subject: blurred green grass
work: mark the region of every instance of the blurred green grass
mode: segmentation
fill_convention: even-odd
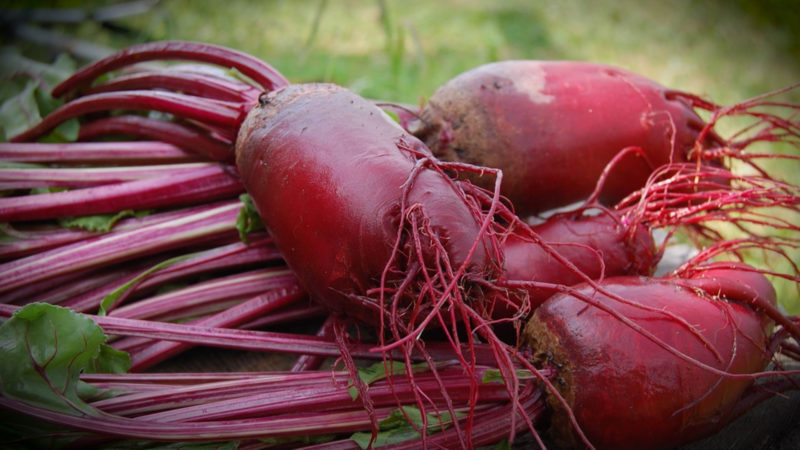
[[[70,34],[118,49],[139,41],[176,39],[204,41],[236,48],[269,62],[293,82],[325,81],[343,85],[369,98],[419,104],[440,85],[458,73],[487,62],[508,59],[561,59],[586,60],[616,65],[642,74],[667,86],[699,94],[721,104],[732,104],[800,81],[800,4],[796,0],[658,1],[614,0],[534,1],[424,0],[264,0],[163,0],[148,12],[118,22],[130,32],[114,34],[96,23],[89,22],[61,27]],[[64,0],[42,1],[7,1],[5,7],[95,7],[119,2],[104,0]],[[800,313],[797,290],[789,286],[780,287],[785,302],[796,313]],[[800,90],[793,91],[787,100],[800,104]],[[794,184],[800,184],[800,174],[786,172]]]
[[[518,1],[496,2],[466,1],[269,1],[263,2],[227,1],[224,10],[216,1],[174,0],[163,3],[161,12],[140,24],[155,39],[198,39],[228,45],[256,55],[272,63],[294,81],[329,81],[343,84],[369,97],[414,102],[431,94],[436,87],[459,72],[492,60],[525,58],[591,60],[621,66],[654,78],[666,85],[706,95],[722,103],[732,103],[800,80],[800,58],[791,56],[790,33],[758,22],[731,2],[640,2],[635,0],[543,2]],[[309,42],[319,8],[323,7],[313,41]]]
[[[800,81],[800,6],[793,0],[664,1],[610,0],[537,1],[421,0],[262,0],[163,0],[148,13],[126,19],[122,23],[137,33],[133,36],[111,35],[94,23],[83,24],[76,33],[94,41],[120,48],[136,40],[189,39],[234,47],[270,62],[293,82],[326,81],[342,84],[368,97],[414,103],[430,95],[436,87],[459,72],[489,61],[504,59],[567,59],[588,60],[620,66],[643,74],[666,85],[704,95],[726,105]],[[113,3],[109,1],[29,1],[16,2],[29,6],[79,6],[83,8]]]

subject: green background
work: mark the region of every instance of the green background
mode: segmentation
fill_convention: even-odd
[[[575,59],[607,63],[633,70],[669,86],[707,96],[721,103],[732,103],[800,81],[800,2],[792,0],[660,1],[617,0],[534,1],[317,0],[161,0],[147,12],[118,21],[131,33],[110,33],[98,24],[89,22],[65,27],[73,34],[117,48],[137,41],[172,39],[199,40],[233,47],[269,61],[293,82],[328,81],[343,85],[369,97],[414,103],[431,94],[436,87],[458,73],[482,63],[502,59]],[[88,8],[115,3],[106,1],[36,1],[6,2],[10,6],[68,6]]]

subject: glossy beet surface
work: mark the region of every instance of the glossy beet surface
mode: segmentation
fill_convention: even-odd
[[[600,174],[615,155],[626,147],[637,146],[643,149],[646,156],[625,156],[609,177],[599,199],[606,203],[613,203],[642,185],[654,168],[671,161],[684,161],[688,151],[692,148],[703,123],[690,106],[664,87],[644,77],[613,67],[592,63],[565,61],[504,61],[481,66],[459,75],[442,86],[433,94],[421,114],[422,120],[408,126],[441,158],[503,169],[504,173],[503,193],[510,198],[519,214],[525,215],[569,204],[587,197],[593,190]],[[492,182],[484,177],[482,184]]]
[[[688,284],[674,278],[617,277],[601,283],[604,289],[633,303],[626,305],[594,292],[590,286],[579,287],[577,295],[557,294],[538,308],[527,327],[526,334],[543,359],[559,368],[562,383],[559,387],[589,440],[599,448],[669,448],[715,432],[727,423],[733,406],[751,383],[751,379],[726,377],[677,356],[610,314],[575,297],[584,296],[610,307],[664,344],[703,364],[719,370],[737,374],[746,374],[762,371],[770,358],[766,354],[768,323],[757,313],[734,298],[721,298],[695,287],[695,279]],[[717,273],[717,281],[727,286],[723,292],[755,292],[774,303],[774,291],[754,274],[739,278],[735,270],[725,274]],[[553,427],[565,442],[570,441],[573,430],[562,415],[558,414]]]
[[[425,167],[415,173],[416,155],[429,153],[422,143],[399,127],[378,108],[355,94],[332,84],[292,85],[263,96],[243,125],[237,141],[237,164],[244,183],[287,262],[311,292],[334,310],[373,323],[376,319],[376,303],[367,297],[368,291],[380,286],[383,272],[389,264],[385,286],[396,287],[415,264],[458,266],[470,258],[469,271],[483,271],[488,262],[482,244],[469,256],[480,229],[477,213],[470,208],[447,176]],[[399,252],[391,263],[392,251],[396,245]]]
[[[504,243],[503,279],[551,283],[555,286],[573,285],[582,281],[587,277],[591,279],[623,275],[650,275],[657,264],[654,240],[649,231],[643,225],[626,225],[621,217],[615,216],[613,212],[575,217],[569,215],[555,216],[532,228],[553,252],[557,252],[566,262],[560,260],[544,246],[517,235],[510,235]],[[525,290],[534,309],[557,290],[549,288],[533,286]],[[571,268],[568,264],[574,265],[578,270]]]

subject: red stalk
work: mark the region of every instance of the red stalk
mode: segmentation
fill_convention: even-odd
[[[91,290],[86,290],[61,302],[61,305],[80,312],[87,312],[94,311],[103,299],[109,294],[137,277],[141,277],[137,283],[129,288],[116,302],[122,302],[124,298],[137,292],[146,291],[169,282],[192,275],[230,269],[236,267],[245,267],[255,263],[262,264],[280,259],[280,255],[272,245],[270,238],[255,238],[251,235],[251,244],[237,242],[197,253],[193,256],[187,259],[168,266],[142,277],[141,271],[133,272],[126,276],[113,279],[108,283]]]
[[[314,412],[306,413],[287,414],[276,417],[267,417],[211,422],[164,423],[140,420],[105,414],[98,416],[77,416],[46,409],[5,397],[0,397],[0,407],[52,423],[79,430],[131,439],[167,441],[226,441],[240,439],[288,436],[301,436],[336,433],[350,433],[367,429],[370,425],[369,419],[362,410]],[[394,408],[383,408],[376,411],[381,420],[390,414]]]
[[[202,73],[183,70],[162,69],[122,75],[104,83],[94,86],[86,91],[84,95],[107,92],[148,89],[160,89],[225,101],[255,103],[260,91],[252,86],[236,81]]]
[[[293,365],[290,370],[292,372],[300,372],[319,369],[324,362],[324,358],[319,356],[305,355],[300,355]],[[334,337],[333,328],[335,325],[335,316],[329,315],[321,326],[315,336],[332,339]]]
[[[198,159],[196,155],[167,142],[143,141],[132,141],[128,142],[86,142],[64,143],[0,143],[0,160],[20,162],[41,163],[53,162],[63,164],[108,163],[118,164],[137,163],[141,164],[152,163],[167,163],[190,162]]]
[[[283,388],[268,390],[262,393],[250,393],[246,396],[213,401],[205,400],[199,404],[176,408],[140,417],[144,420],[152,420],[167,422],[175,422],[225,420],[258,415],[271,415],[304,411],[346,408],[352,408],[354,403],[346,384],[318,383],[304,387],[284,384]],[[376,408],[387,407],[414,402],[414,388],[424,391],[432,401],[441,402],[438,381],[429,373],[417,374],[413,387],[396,379],[390,383],[383,381],[369,385],[370,395]],[[441,375],[447,390],[452,399],[460,405],[469,401],[469,385],[472,381],[456,368]],[[480,399],[485,402],[508,401],[508,392],[501,383],[480,383]],[[477,371],[479,375],[484,371]]]
[[[78,140],[84,141],[104,136],[118,134],[156,140],[173,145],[193,154],[205,156],[218,161],[230,160],[233,156],[233,144],[228,141],[223,141],[212,136],[207,131],[188,123],[179,123],[133,115],[120,115],[94,120],[81,125]]]
[[[57,229],[33,230],[25,230],[16,228],[9,224],[2,224],[0,227],[3,233],[12,238],[9,242],[0,243],[0,259],[14,259],[31,254],[91,237],[96,235],[97,233],[85,230],[76,230],[59,228]]]
[[[118,109],[127,110],[146,110],[163,112],[187,119],[235,130],[241,122],[243,114],[247,113],[237,104],[222,102],[187,95],[158,91],[124,91],[122,92],[101,93],[79,98],[63,105],[46,116],[43,120],[33,127],[11,138],[10,142],[30,142],[42,137],[57,126],[65,121],[82,115]]]
[[[114,232],[5,263],[0,264],[0,292],[6,292],[60,275],[85,269],[94,268],[198,242],[206,241],[226,235],[236,235],[235,223],[242,204],[237,200],[214,205],[193,208],[174,218],[131,230]]]
[[[189,325],[193,327],[216,328],[233,328],[256,317],[264,315],[301,299],[306,295],[305,291],[300,287],[296,279],[282,287],[277,288],[210,316],[190,322]],[[154,341],[149,345],[141,347],[141,340],[134,340],[132,344],[138,344],[137,349],[130,352],[131,360],[131,371],[139,371],[144,370],[181,352],[191,347],[191,343],[185,342]],[[123,341],[116,345],[126,345]]]
[[[153,339],[224,348],[258,351],[271,351],[295,354],[307,354],[334,357],[340,357],[340,349],[336,342],[323,338],[298,334],[199,326],[191,325],[159,322],[91,315],[85,314],[104,329],[105,334],[115,335],[138,336]],[[435,361],[449,361],[454,358],[453,347],[448,343],[429,342],[424,346],[427,352]],[[349,345],[350,352],[354,359],[383,360],[388,354],[371,350],[374,344],[364,344],[354,343]],[[473,351],[476,365],[492,365],[496,363],[493,351],[487,344],[475,344]],[[18,307],[0,304],[0,316],[10,317]],[[402,352],[389,353],[389,357],[402,358]],[[412,354],[412,361],[420,361],[421,357]]]
[[[212,201],[239,194],[244,190],[232,168],[225,166],[210,166],[191,171],[187,174],[124,182],[115,184],[60,192],[14,197],[0,198],[0,221],[26,221],[109,213],[129,209],[146,209],[170,206],[175,206]]]
[[[476,410],[473,415],[474,425],[469,428],[470,442],[475,446],[492,445],[511,435],[516,435],[530,428],[528,424],[538,422],[539,418],[546,413],[546,405],[540,390],[526,387],[520,396],[517,408],[513,402],[481,410]],[[439,433],[425,435],[425,444],[431,448],[454,448],[459,445],[462,438],[456,428],[451,427]],[[398,450],[403,449],[413,450],[419,448],[420,442],[406,441],[391,446],[390,448]],[[545,448],[544,444],[533,429],[532,431],[539,448]]]
[[[326,317],[329,313],[327,309],[321,305],[308,303],[310,304],[302,305],[296,305],[266,316],[261,317],[241,325],[240,329],[258,329],[290,323],[295,323],[311,319]]]
[[[41,187],[68,187],[73,188],[88,187],[161,177],[170,177],[191,174],[199,170],[215,167],[212,163],[199,163],[191,163],[139,166],[90,167],[78,168],[50,168],[46,167],[0,168],[0,189],[25,189]]]
[[[273,90],[290,84],[278,71],[268,64],[254,57],[238,51],[214,45],[195,42],[163,41],[142,44],[130,47],[85,67],[63,82],[55,87],[52,92],[53,97],[60,97],[75,90],[85,88],[94,80],[101,75],[120,68],[145,61],[174,59],[195,61],[235,68],[240,72],[252,79],[265,90]]]
[[[131,374],[118,380],[112,373],[100,381],[82,376],[82,380],[101,390],[122,393],[111,397],[92,402],[92,406],[106,412],[130,416],[167,410],[229,399],[246,397],[258,393],[273,392],[295,388],[319,387],[322,383],[330,383],[331,387],[346,387],[348,383],[348,374],[341,372],[319,371],[307,371],[297,378],[286,372],[240,373],[238,377],[227,376],[223,378],[211,377],[196,377],[195,374],[169,373],[178,378],[183,378],[187,375],[192,375],[190,380],[175,384],[171,378],[161,382],[152,379],[151,374]]]
[[[260,292],[269,291],[279,288],[291,286],[296,283],[296,278],[291,272],[284,268],[257,269],[250,271],[216,278],[206,281],[193,284],[187,287],[157,295],[118,307],[108,312],[109,316],[129,318],[172,321],[178,318],[167,318],[183,311],[188,318],[192,316],[191,310],[205,305],[251,297],[256,295]]]
[[[13,238],[11,242],[0,244],[0,259],[11,259],[46,250],[100,235],[101,233],[88,231],[80,229],[50,228],[45,228],[33,230],[21,230],[6,224],[1,226],[3,232]],[[193,208],[150,214],[140,218],[137,217],[122,219],[115,224],[113,228],[115,232],[129,230],[169,220],[194,212],[199,212],[200,208]],[[211,205],[204,208],[211,208]]]
[[[138,265],[132,265],[125,268],[114,268],[107,270],[90,268],[64,273],[57,273],[36,283],[23,286],[4,293],[0,297],[0,302],[21,305],[39,301],[48,303],[57,304],[65,298],[94,288],[138,269]]]

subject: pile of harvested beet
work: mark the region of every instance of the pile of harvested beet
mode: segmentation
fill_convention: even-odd
[[[235,50],[194,42],[155,42],[130,47],[77,71],[50,91],[63,104],[0,146],[0,219],[5,237],[0,244],[0,409],[6,421],[3,446],[121,447],[199,442],[238,448],[471,448],[497,444],[568,448],[672,448],[713,434],[763,400],[800,387],[800,319],[782,311],[779,296],[800,293],[800,187],[774,173],[774,166],[800,163],[800,106],[780,99],[791,88],[726,107],[617,68],[585,62],[507,61],[480,66],[445,83],[419,110],[370,100],[334,84],[292,84],[270,65]],[[246,350],[256,363],[241,371],[169,371],[169,362],[194,346]],[[738,133],[723,137],[717,125],[732,116],[747,122]],[[677,265],[663,261],[677,243],[693,251]]]

